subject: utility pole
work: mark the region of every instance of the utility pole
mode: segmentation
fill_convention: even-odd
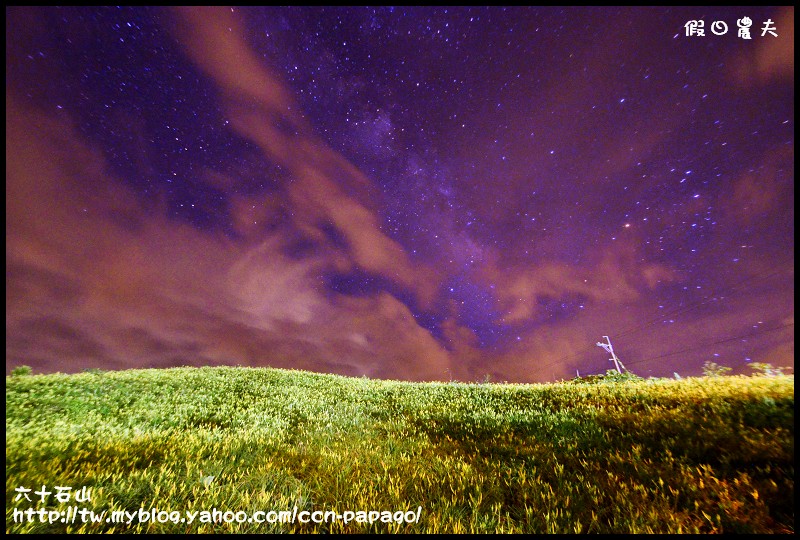
[[[619,359],[615,354],[612,347],[609,336],[602,336],[606,339],[607,343],[598,342],[597,345],[603,348],[609,353],[610,353],[612,357],[609,361],[614,362],[617,371],[621,374],[623,370],[627,370]]]

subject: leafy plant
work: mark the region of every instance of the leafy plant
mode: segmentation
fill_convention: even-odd
[[[767,376],[779,376],[783,375],[783,368],[779,367],[775,367],[768,363],[754,362],[747,365],[758,375]]]
[[[712,361],[705,361],[703,365],[703,374],[708,377],[716,377],[723,376],[733,370],[729,367],[720,365]]]
[[[640,381],[645,380],[632,372],[626,371],[621,373],[613,369],[609,369],[603,374],[591,375],[573,378],[568,382],[575,383],[593,384],[604,383],[623,383],[631,381]]]
[[[448,533],[789,533],[794,531],[794,377],[722,377],[710,384],[703,378],[637,380],[634,375],[612,372],[596,376],[595,384],[414,383],[334,376],[291,370],[219,367],[132,370],[6,378],[6,467],[7,533]],[[272,522],[146,521],[68,523],[15,519],[15,513],[39,506],[17,496],[21,487],[43,491],[42,485],[91,489],[91,500],[79,505],[95,512],[117,512],[151,508],[182,513],[216,509],[253,516],[256,511],[317,511],[422,510],[415,523]],[[50,496],[47,510],[62,510],[75,503],[60,503]]]
[[[22,365],[15,368],[11,370],[11,376],[16,377],[26,376],[32,374],[32,368],[26,365]]]
[[[640,381],[644,379],[635,374],[629,371],[619,372],[613,369],[608,369],[603,379],[606,382],[617,382]]]

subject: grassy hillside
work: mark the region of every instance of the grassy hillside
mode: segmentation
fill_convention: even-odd
[[[225,368],[173,369],[6,377],[7,532],[399,532],[606,533],[651,532],[794,532],[794,377],[725,377],[586,384],[517,385],[391,382],[272,369]],[[90,501],[58,502],[55,487],[90,488]],[[107,513],[101,523],[69,523],[79,510]],[[301,512],[309,523],[275,521],[278,511]],[[110,523],[110,512],[141,510],[129,523]],[[31,508],[66,513],[36,514],[15,524],[14,515]],[[346,520],[309,514],[316,511],[352,515]],[[43,485],[51,494],[41,503]]]

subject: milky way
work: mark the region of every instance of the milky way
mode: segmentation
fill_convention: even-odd
[[[751,361],[793,368],[794,176],[793,8],[320,8],[211,8],[7,7],[7,371],[24,363],[39,372],[201,365],[269,366],[392,379],[537,382],[602,372],[614,366],[598,343],[607,335],[627,368],[642,376],[697,375],[708,360],[748,374]],[[690,20],[703,20],[704,35],[686,35]]]

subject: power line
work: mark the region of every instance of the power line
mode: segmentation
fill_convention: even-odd
[[[627,365],[637,365],[646,362],[689,352],[700,350],[711,346],[725,343],[741,339],[753,337],[774,332],[793,326],[795,324],[794,323],[787,323],[778,327],[724,339],[702,344],[701,345],[667,353],[658,356],[646,358],[630,362]],[[554,362],[540,366],[540,369],[544,369],[560,362]]]
[[[656,324],[665,318],[683,314],[703,305],[715,299],[719,296],[735,291],[740,286],[750,282],[754,283],[771,277],[780,274],[785,267],[794,262],[793,259],[781,262],[777,267],[774,266],[769,269],[746,278],[736,283],[722,287],[712,292],[702,300],[694,302],[684,306],[680,306],[659,314],[659,316],[641,325],[630,327],[614,335],[614,339],[617,340],[622,337],[628,336]],[[591,351],[593,347],[589,346],[557,361],[554,363],[563,363],[578,357]]]
[[[659,316],[641,326],[626,330],[616,334],[615,339],[629,335],[637,331],[662,321],[664,317],[669,317],[682,314],[716,299],[717,297],[734,291],[740,286],[749,282],[758,282],[779,274],[784,266],[788,265],[789,260],[777,267],[777,269],[774,267],[769,270],[744,279],[732,285],[726,286],[711,292],[708,296],[701,300],[660,313]]]
[[[742,335],[703,344],[699,346],[693,347],[667,353],[659,356],[642,359],[628,363],[628,365],[636,365],[648,361],[655,360],[688,352],[699,350],[711,346],[733,341],[765,334],[775,332],[794,325],[793,321],[792,323],[787,323],[778,327],[749,334]]]
[[[678,351],[675,351],[654,357],[647,358],[627,363],[630,365],[636,365],[648,361],[667,357],[702,349],[711,346],[745,338],[754,337],[759,335],[774,332],[791,326],[795,323],[788,323],[778,327],[759,331],[749,334],[731,337]],[[534,368],[538,371],[551,367],[555,365],[564,363],[570,359],[578,356],[584,352],[589,352],[592,348],[586,348],[572,355]]]

